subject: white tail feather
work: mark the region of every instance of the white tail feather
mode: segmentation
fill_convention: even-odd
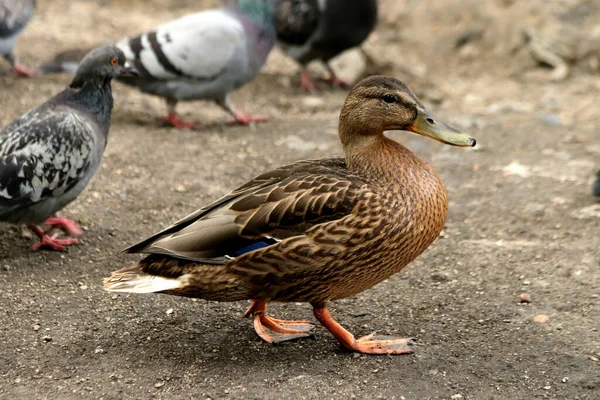
[[[167,278],[151,275],[122,276],[121,280],[118,276],[114,275],[111,277],[104,280],[104,289],[111,292],[132,293],[152,293],[177,289],[187,286],[188,275],[184,275],[176,279],[172,278]]]

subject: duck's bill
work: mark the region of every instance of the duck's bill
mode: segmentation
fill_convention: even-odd
[[[424,108],[418,108],[418,115],[416,120],[408,129],[408,130],[431,138],[446,144],[463,147],[474,147],[476,144],[476,140],[465,133],[461,132],[454,128],[444,123],[431,114],[429,111]]]

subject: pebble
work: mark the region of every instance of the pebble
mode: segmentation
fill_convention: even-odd
[[[452,399],[454,400],[463,399],[463,396],[460,394],[454,394],[456,395],[452,395],[451,398]]]
[[[529,294],[527,293],[522,293],[520,296],[519,301],[520,299],[520,303],[529,303],[531,302],[531,298]]]
[[[165,384],[165,382],[158,382],[154,384],[155,389],[156,388],[160,388],[164,386]]]
[[[538,116],[538,120],[546,125],[556,127],[562,126],[563,124],[561,120],[560,116],[559,116],[555,114],[541,114],[539,115]]]
[[[431,274],[431,279],[436,282],[445,282],[449,280],[450,279],[448,275],[449,274],[438,272]]]
[[[545,323],[549,321],[549,316],[542,314],[540,314],[533,317],[534,322],[539,323]]]
[[[166,313],[168,315],[170,315],[175,311],[171,308],[167,310]]]
[[[43,339],[44,342],[50,342],[52,341],[52,337],[48,336],[44,336]]]
[[[40,326],[41,325],[36,324],[33,326],[33,330],[37,332],[38,330],[39,332]]]

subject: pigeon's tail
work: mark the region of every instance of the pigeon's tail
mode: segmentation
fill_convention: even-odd
[[[104,289],[111,292],[132,293],[152,293],[168,291],[180,289],[188,285],[188,275],[183,275],[177,278],[170,278],[153,275],[148,274],[142,271],[138,265],[124,268],[120,270],[113,272],[109,278],[104,279]]]
[[[83,58],[91,49],[87,49],[72,49],[59,53],[51,60],[46,62],[40,63],[37,67],[40,73],[44,74],[61,73],[75,74],[80,62]]]

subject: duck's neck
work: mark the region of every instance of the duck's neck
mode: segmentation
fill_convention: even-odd
[[[370,181],[384,184],[391,183],[415,181],[422,181],[424,175],[431,178],[433,183],[442,182],[434,169],[402,145],[386,137],[382,133],[370,136],[361,136],[359,140],[355,140],[350,144],[344,146],[347,166],[350,171],[359,174]]]

